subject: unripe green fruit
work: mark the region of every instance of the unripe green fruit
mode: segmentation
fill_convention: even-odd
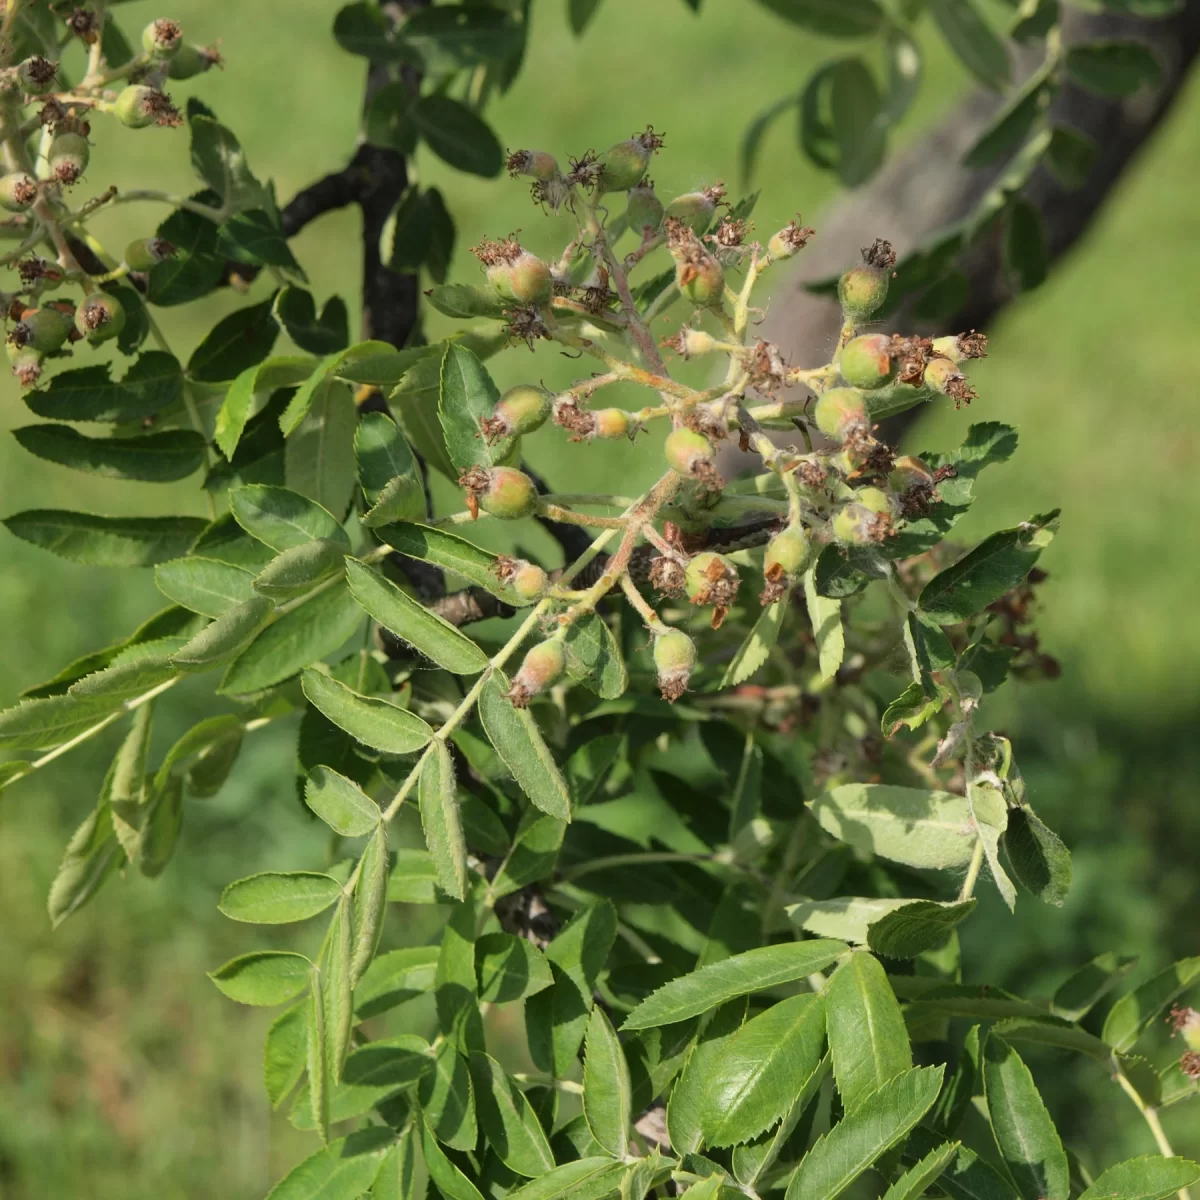
[[[56,135],[52,141],[47,154],[47,161],[52,175],[61,185],[70,186],[76,182],[87,168],[90,155],[90,147],[86,138],[80,133],[67,132]]]
[[[624,410],[616,408],[607,408],[593,411],[594,423],[591,436],[598,439],[616,439],[628,435],[631,425],[629,414]]]
[[[685,571],[685,588],[688,599],[699,604],[726,603],[733,599],[731,594],[727,599],[717,598],[723,595],[720,585],[723,580],[731,581],[735,592],[738,578],[736,569],[730,560],[715,552],[703,552],[691,558]]]
[[[503,519],[515,519],[527,516],[534,511],[537,495],[536,488],[531,479],[521,471],[514,468],[497,466],[486,470],[487,486],[478,496],[479,507],[488,514]]]
[[[877,311],[886,301],[889,288],[889,275],[886,270],[864,263],[845,272],[840,278],[838,284],[838,295],[843,309],[847,316],[853,319],[865,318]]]
[[[518,566],[510,581],[511,588],[522,600],[531,603],[542,598],[548,586],[548,578],[545,571],[538,565],[526,562]]]
[[[698,307],[718,306],[723,298],[724,288],[724,275],[720,264],[709,255],[704,254],[696,261],[679,263],[676,268],[676,282],[682,294]]]
[[[167,19],[158,19],[146,26],[142,34],[142,45],[145,52],[153,58],[160,61],[172,58],[182,47],[182,29],[178,22]]]
[[[565,655],[562,643],[557,640],[548,640],[535,645],[526,654],[509,690],[508,697],[515,707],[525,708],[531,697],[543,691],[561,677],[565,667]]]
[[[874,525],[875,515],[863,505],[852,503],[840,509],[835,515],[832,522],[833,533],[838,542],[852,546],[864,546],[873,544],[878,540],[872,533]]]
[[[691,429],[683,427],[672,431],[664,441],[664,452],[668,465],[680,475],[689,476],[695,473],[698,467],[712,463],[714,456],[713,446],[705,436]]]
[[[888,478],[889,485],[897,492],[903,492],[915,486],[931,486],[933,482],[933,475],[921,459],[913,456],[902,456],[896,458]]]
[[[641,233],[647,229],[657,231],[662,223],[664,215],[663,205],[650,185],[644,182],[629,190],[626,217],[628,227],[635,233]]]
[[[839,361],[839,370],[846,383],[857,388],[872,389],[888,383],[895,375],[896,367],[891,351],[891,338],[882,334],[870,334],[855,337],[843,348]]]
[[[697,235],[703,234],[709,227],[716,209],[715,203],[711,196],[702,191],[685,194],[675,198],[666,206],[665,215],[682,221]]]
[[[38,186],[36,180],[24,172],[17,171],[0,176],[0,207],[12,212],[21,212],[29,209],[38,197]]]
[[[509,155],[506,165],[510,173],[514,176],[522,175],[531,177],[541,182],[548,182],[557,178],[560,173],[556,159],[549,152],[520,150]]]
[[[874,487],[865,487],[855,491],[855,500],[873,513],[880,514],[893,515],[896,507],[890,496],[881,489]]]
[[[672,703],[686,691],[697,656],[695,643],[688,635],[679,630],[673,629],[656,637],[653,649],[653,658],[657,673],[657,681],[663,697]]]
[[[9,341],[6,348],[9,360],[12,366],[12,372],[24,389],[35,386],[40,379],[42,368],[42,353],[31,347],[19,347]]]
[[[503,433],[509,436],[518,436],[535,431],[543,425],[552,413],[553,396],[542,388],[532,385],[518,385],[505,392],[496,406],[493,419],[503,424]]]
[[[487,277],[499,295],[521,304],[539,305],[548,302],[552,295],[553,281],[549,266],[537,257],[527,252],[522,252],[512,262],[497,262],[487,269]]]
[[[849,388],[835,388],[823,393],[818,399],[814,412],[815,423],[820,431],[830,437],[840,438],[850,429],[868,424],[868,412],[865,399],[859,391]]]
[[[599,194],[629,190],[639,183],[648,167],[651,151],[637,138],[617,143],[601,154],[598,161],[602,171],[596,188]]]
[[[955,380],[961,380],[963,376],[956,363],[946,358],[933,358],[925,367],[925,383],[940,392],[946,392],[951,383]]]
[[[34,55],[22,61],[17,68],[18,79],[23,90],[30,95],[43,95],[52,90],[56,78],[57,64],[39,55]]]
[[[113,111],[121,123],[131,128],[144,128],[154,123],[160,110],[160,92],[153,88],[142,85],[132,85],[123,89],[113,106]]]
[[[121,303],[114,297],[105,292],[97,292],[86,298],[76,309],[75,322],[76,328],[90,343],[98,345],[119,335],[125,325],[126,315]]]
[[[167,75],[172,80],[185,80],[206,72],[221,61],[219,55],[207,48],[191,44],[182,44],[167,62]]]
[[[59,310],[50,306],[26,312],[10,334],[10,341],[14,346],[30,348],[42,354],[56,352],[66,341],[73,327],[71,317]]]
[[[801,526],[791,526],[773,537],[767,544],[764,557],[764,573],[770,578],[781,575],[793,580],[806,568],[812,555],[813,545],[807,531]]]
[[[177,248],[170,242],[160,238],[136,239],[126,247],[124,254],[124,262],[133,271],[146,272],[151,270],[154,266],[175,254]]]

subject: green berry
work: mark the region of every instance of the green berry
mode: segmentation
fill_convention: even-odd
[[[525,708],[532,697],[542,692],[560,678],[565,668],[565,655],[562,643],[557,640],[548,640],[535,645],[526,654],[508,692],[508,697],[515,707]]]
[[[157,264],[174,255],[178,248],[172,243],[162,238],[136,239],[125,248],[124,261],[131,270],[141,272],[148,272]]]
[[[933,483],[933,475],[921,459],[913,456],[902,456],[896,458],[888,478],[889,486],[897,492],[904,492],[914,487],[930,487]]]
[[[798,219],[793,219],[789,224],[772,236],[768,243],[768,252],[772,259],[787,259],[792,257],[807,245],[808,240],[815,234],[813,229],[799,225]]]
[[[697,656],[696,644],[688,635],[679,630],[673,629],[655,637],[653,649],[653,658],[657,673],[657,681],[663,698],[672,703],[682,695],[687,689]]]
[[[937,338],[933,340],[932,349],[934,355],[950,359],[953,363],[960,363],[965,360],[986,357],[987,347],[987,339],[985,335],[972,330],[968,333]]]
[[[856,320],[868,317],[879,309],[887,299],[891,272],[895,262],[895,254],[890,244],[878,239],[872,246],[863,250],[863,265],[852,268],[842,275],[838,284],[838,293],[844,312],[849,319]]]
[[[675,198],[666,206],[665,215],[679,220],[690,228],[695,234],[700,235],[707,231],[712,221],[717,206],[711,191],[700,191],[685,194]]]
[[[652,185],[647,181],[643,181],[629,191],[626,212],[626,221],[629,228],[635,233],[656,232],[662,224],[664,213],[663,205],[655,193]]]
[[[0,176],[0,207],[12,212],[22,212],[30,208],[38,197],[38,182],[24,172],[17,171]]]
[[[460,481],[467,488],[469,497],[473,497],[479,508],[490,515],[503,519],[516,519],[530,515],[536,507],[537,492],[532,480],[520,470],[511,467],[497,466],[490,468],[473,468],[464,475]]]
[[[650,150],[639,139],[633,138],[616,144],[603,153],[598,160],[602,169],[597,186],[598,193],[626,191],[638,184],[644,175],[650,160]]]
[[[881,334],[871,334],[855,337],[843,348],[839,361],[839,369],[843,379],[852,387],[867,389],[877,388],[891,381],[895,374],[896,368],[891,349],[891,337]]]
[[[75,322],[76,328],[90,343],[97,345],[118,336],[124,327],[126,316],[123,307],[116,298],[104,292],[97,292],[86,298],[76,309]]]
[[[842,438],[853,428],[868,425],[868,412],[866,402],[861,392],[851,388],[835,388],[821,394],[815,407],[814,416],[817,427],[821,432],[832,438]]]
[[[205,72],[215,65],[221,65],[221,56],[213,49],[190,44],[182,44],[169,59],[167,65],[167,76],[174,80],[185,80]]]
[[[685,427],[681,427],[672,431],[664,441],[664,452],[668,465],[680,475],[690,476],[712,464],[714,457],[714,450],[712,445],[704,435]]]
[[[52,175],[62,186],[70,186],[77,182],[87,168],[90,155],[90,147],[88,141],[82,134],[74,132],[65,132],[56,135],[51,142],[46,159]]]
[[[553,281],[549,266],[539,258],[525,251],[520,251],[508,261],[497,262],[487,268],[487,277],[499,295],[506,299],[522,304],[540,305],[549,301],[552,295]]]
[[[712,256],[703,252],[692,256],[691,260],[678,263],[676,270],[676,282],[681,293],[697,307],[714,307],[720,305],[724,294],[724,276],[722,267]]]
[[[26,311],[9,336],[9,342],[16,347],[28,347],[42,354],[53,353],[62,347],[73,329],[73,321],[67,314],[51,306]]]
[[[777,534],[768,542],[764,556],[764,572],[769,579],[775,577],[796,578],[807,566],[811,557],[813,548],[812,540],[802,525],[791,526]]]
[[[6,347],[13,374],[23,388],[35,387],[40,378],[42,370],[42,353],[34,348],[17,346],[10,340]]]
[[[592,412],[594,423],[590,437],[601,439],[616,439],[629,435],[631,421],[627,411],[616,408],[605,408]]]
[[[854,492],[855,499],[841,508],[834,516],[832,526],[834,535],[841,544],[862,547],[880,543],[893,533],[894,506],[890,497],[879,488],[867,487]]]
[[[511,176],[529,176],[541,182],[548,182],[558,177],[560,173],[558,164],[553,155],[542,151],[519,150],[509,154],[505,165]]]
[[[721,611],[714,615],[714,628],[718,627],[724,616],[724,611],[734,602],[740,581],[736,568],[726,557],[713,552],[703,552],[690,559],[685,572],[685,590],[688,597],[693,603],[702,606],[711,606]]]
[[[890,496],[880,488],[874,487],[865,487],[855,491],[855,500],[873,513],[892,516],[895,509],[894,503]]]
[[[17,67],[17,74],[20,85],[27,94],[38,96],[43,95],[51,91],[55,82],[58,64],[38,55],[34,55],[23,60]]]
[[[123,124],[131,128],[143,128],[153,124],[165,125],[180,124],[179,114],[167,95],[158,89],[142,85],[131,85],[122,91],[113,105],[112,111]]]
[[[520,562],[509,583],[512,589],[520,599],[528,603],[533,603],[542,598],[546,591],[549,582],[546,572],[538,565],[526,562]]]
[[[935,357],[925,366],[924,381],[926,386],[954,399],[956,408],[962,403],[969,404],[977,395],[975,389],[969,385],[965,376],[955,363],[946,358]]]
[[[550,416],[553,404],[552,394],[535,385],[519,385],[506,391],[497,404],[489,424],[494,423],[496,433],[506,436],[520,436],[534,431],[542,426]]]
[[[157,19],[145,27],[142,34],[142,47],[151,58],[161,61],[174,57],[182,47],[182,28],[177,21],[166,19]]]

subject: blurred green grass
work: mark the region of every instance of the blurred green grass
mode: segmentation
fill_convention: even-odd
[[[1077,885],[1064,910],[1046,913],[1024,899],[1015,922],[989,902],[964,939],[972,975],[1044,990],[1099,949],[1142,950],[1151,960],[1198,951],[1195,790],[1200,683],[1200,624],[1193,618],[1198,579],[1194,329],[1200,289],[1194,184],[1200,164],[1200,105],[1194,86],[1079,251],[992,330],[993,354],[977,373],[981,397],[969,410],[933,410],[911,436],[912,449],[956,445],[972,420],[1006,419],[1022,430],[1016,458],[987,478],[963,539],[1058,504],[1064,508],[1062,533],[1046,557],[1042,641],[1065,665],[1060,682],[1002,693],[993,716],[1014,737],[1035,804],[1075,849]],[[88,809],[113,743],[100,739],[4,795],[0,844],[0,906],[7,927],[0,956],[0,1195],[171,1200],[203,1194],[256,1198],[309,1144],[267,1108],[260,1084],[259,1047],[271,1014],[232,1006],[203,980],[203,971],[264,939],[216,915],[221,886],[255,869],[321,862],[328,849],[293,800],[290,731],[270,729],[249,746],[223,795],[189,809],[181,851],[162,881],[120,880],[52,936],[43,904],[66,834]],[[668,135],[652,173],[667,196],[720,177],[735,185],[739,138],[748,120],[838,48],[792,30],[745,0],[708,3],[698,19],[677,1],[608,0],[582,42],[571,37],[559,3],[534,5],[534,37],[522,78],[488,113],[503,142],[549,149],[562,159],[653,124]],[[336,4],[181,0],[170,11],[197,40],[222,39],[229,66],[177,89],[201,97],[239,133],[255,171],[276,181],[281,199],[342,162],[353,140],[364,69],[327,35]],[[0,704],[86,650],[109,643],[161,604],[149,576],[74,568],[5,535],[0,543],[0,625],[6,630]],[[0,510],[66,506],[102,512],[204,512],[196,486],[115,485],[35,460],[6,438],[0,442]],[[562,244],[565,224],[540,217],[520,183],[465,178],[421,154],[419,179],[444,188],[459,225],[453,277],[476,278],[470,244],[518,228],[534,250]],[[182,132],[115,130],[98,121],[88,193],[110,183],[182,192],[194,188]],[[530,440],[533,465],[570,490],[635,490],[654,470],[651,448],[572,447],[548,430]],[[798,208],[815,225],[836,189],[800,157],[787,119],[768,135],[760,162],[758,229],[780,225]],[[326,216],[295,240],[318,296],[357,294],[360,246],[354,213]],[[1074,1136],[1102,1161],[1150,1149],[1145,1132],[1097,1072],[1080,1071],[1101,1106],[1066,1119]],[[184,359],[215,318],[248,300],[227,294],[161,316],[170,343]],[[569,381],[578,368],[552,351],[511,351],[494,362],[498,383]],[[966,86],[937,43],[929,40],[928,78],[910,136]],[[94,230],[111,249],[150,232],[167,209],[132,204],[106,212]],[[202,689],[180,689],[163,708],[157,736],[166,741],[211,704]],[[1200,1154],[1193,1113],[1164,1114],[1178,1150]],[[0,385],[0,423],[7,430],[31,419],[7,378]],[[162,11],[138,0],[114,10],[131,34]]]

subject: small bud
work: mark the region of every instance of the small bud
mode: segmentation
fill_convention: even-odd
[[[787,259],[792,257],[807,245],[808,241],[816,234],[812,228],[799,225],[799,213],[796,219],[791,220],[785,227],[772,236],[768,243],[768,252],[773,259]]]
[[[591,434],[592,438],[608,440],[621,438],[630,435],[631,421],[629,414],[624,410],[616,408],[607,408],[593,411],[592,415],[594,422]]]
[[[28,347],[42,354],[53,353],[62,347],[74,327],[71,318],[57,308],[48,306],[26,311],[10,333],[8,339],[9,343],[19,348]]]
[[[90,155],[90,147],[88,141],[82,134],[75,132],[64,132],[56,135],[51,142],[47,155],[47,161],[52,177],[64,186],[70,186],[77,182],[87,168]]]
[[[657,673],[657,681],[663,698],[672,703],[686,692],[697,655],[695,643],[688,635],[679,630],[674,629],[655,637],[653,649],[653,658]]]
[[[541,427],[550,416],[554,400],[550,393],[539,387],[531,385],[519,385],[506,391],[497,404],[492,416],[481,422],[484,434],[489,442],[505,437],[515,437],[530,433]]]
[[[17,347],[10,339],[6,347],[13,374],[23,388],[35,387],[40,378],[42,370],[42,354],[32,347]]]
[[[182,124],[182,118],[169,97],[158,89],[142,85],[131,85],[122,90],[114,104],[112,111],[123,124],[131,128],[143,128],[153,124],[161,126],[177,126]]]
[[[891,381],[895,374],[896,367],[892,354],[892,338],[882,334],[869,334],[853,338],[842,350],[838,366],[843,379],[852,387],[867,389],[879,387]]]
[[[764,569],[765,585],[759,601],[764,605],[773,603],[782,597],[788,583],[798,578],[808,566],[814,549],[811,537],[803,526],[792,525],[777,534],[768,542],[764,556]]]
[[[473,467],[460,477],[459,484],[466,490],[468,508],[475,514],[481,509],[490,515],[503,519],[516,519],[530,515],[536,507],[537,491],[531,479],[516,468],[498,466],[489,468]]]
[[[123,307],[116,298],[104,292],[97,292],[87,297],[76,309],[75,324],[78,331],[94,346],[120,335],[125,323],[126,315]]]
[[[533,603],[542,598],[546,592],[549,582],[546,572],[539,566],[522,559],[516,559],[506,556],[501,556],[497,558],[494,570],[499,580],[510,588],[523,603]]]
[[[668,465],[680,475],[693,476],[712,468],[715,455],[713,446],[705,436],[691,429],[681,427],[672,431],[664,441],[664,452]]]
[[[954,399],[956,409],[962,404],[968,404],[978,396],[976,390],[967,383],[966,377],[950,359],[935,358],[926,365],[924,376],[925,385]]]
[[[142,46],[146,53],[153,59],[161,61],[171,58],[176,55],[182,46],[182,26],[176,21],[164,18],[153,21],[142,32]]]
[[[970,359],[987,357],[987,336],[973,330],[967,333],[937,338],[932,341],[932,353],[958,363]]]
[[[853,430],[865,428],[869,422],[867,405],[862,393],[852,388],[835,388],[820,394],[814,412],[814,418],[818,429],[829,437],[843,439]]]
[[[645,236],[647,230],[652,233],[657,231],[662,223],[664,215],[663,205],[655,193],[651,181],[644,180],[629,191],[626,212],[626,221],[628,226],[635,234],[640,233]]]
[[[21,86],[27,94],[42,95],[52,90],[56,77],[58,64],[38,55],[34,55],[21,62],[17,68],[18,77]]]
[[[206,47],[190,44],[182,44],[167,62],[167,77],[173,80],[185,80],[206,72],[214,66],[223,66],[223,60],[215,47]]]
[[[38,182],[24,172],[17,171],[3,175],[0,179],[0,207],[12,212],[21,212],[30,208],[38,197]]]
[[[124,261],[131,271],[147,272],[160,262],[174,256],[177,252],[177,247],[172,243],[162,238],[136,239],[125,248]]]
[[[663,138],[648,127],[645,132],[625,141],[617,143],[598,157],[597,164],[600,169],[597,184],[598,193],[626,191],[636,186],[645,174],[651,155],[663,145]]]
[[[912,488],[932,488],[935,478],[922,460],[914,456],[902,456],[895,459],[892,470],[888,478],[889,486],[897,492],[903,493]]]
[[[839,299],[848,318],[857,319],[868,317],[881,307],[887,298],[891,271],[895,263],[895,254],[890,244],[878,239],[871,247],[862,249],[864,265],[852,268],[842,275],[838,284]]]
[[[517,674],[513,679],[507,697],[516,708],[525,708],[533,696],[539,694],[561,677],[565,666],[565,656],[562,644],[559,640],[547,640],[536,645],[528,651]]]
[[[713,607],[712,628],[717,629],[723,623],[729,608],[735,600],[740,581],[736,568],[728,559],[714,552],[702,552],[691,559],[685,571],[685,589],[688,597],[695,605]]]
[[[668,204],[665,211],[666,216],[680,221],[698,235],[705,233],[711,225],[717,204],[724,196],[726,189],[719,183],[701,191],[689,193],[677,197]]]

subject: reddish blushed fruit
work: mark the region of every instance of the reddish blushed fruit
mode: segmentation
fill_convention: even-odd
[[[673,629],[655,637],[653,649],[653,658],[657,674],[657,681],[663,698],[672,703],[686,692],[697,655],[695,643],[688,635],[679,630]]]
[[[506,391],[497,404],[492,417],[487,424],[495,423],[495,428],[486,430],[489,436],[520,436],[534,431],[542,426],[550,416],[553,404],[552,394],[534,385],[518,385]]]
[[[521,304],[538,305],[548,302],[552,295],[553,281],[549,266],[539,258],[525,251],[521,251],[509,261],[497,262],[487,268],[487,278],[500,296]]]
[[[838,295],[845,314],[852,319],[861,319],[870,316],[882,306],[887,298],[889,287],[889,274],[878,268],[864,264],[850,269],[841,276],[838,285]]]
[[[544,569],[537,565],[527,562],[522,562],[512,576],[510,584],[517,596],[527,603],[532,603],[542,598],[548,586],[548,578]]]
[[[50,306],[26,311],[9,335],[9,342],[19,348],[28,347],[42,354],[51,353],[58,350],[66,341],[74,327],[70,316],[56,308]]]
[[[518,469],[504,466],[496,466],[491,468],[475,467],[464,473],[459,482],[467,491],[468,506],[501,519],[517,519],[530,515],[536,507],[537,495],[535,486],[530,478]]]
[[[515,707],[522,708],[527,706],[531,698],[549,687],[561,677],[565,667],[565,655],[562,643],[557,640],[547,640],[536,645],[528,651],[517,674],[513,679],[507,696]]]
[[[614,408],[607,408],[592,411],[594,422],[590,437],[607,440],[621,438],[629,435],[631,424],[630,416],[625,410]]]
[[[865,427],[869,422],[866,400],[860,391],[850,388],[835,388],[820,394],[814,409],[814,418],[818,429],[829,437],[842,438],[852,429]]]
[[[104,292],[97,292],[87,297],[76,309],[75,322],[77,330],[92,344],[99,344],[118,336],[124,327],[126,316],[124,309],[116,298]]]
[[[853,338],[843,349],[839,361],[839,369],[843,379],[852,387],[867,389],[877,388],[891,381],[895,374],[896,367],[891,351],[891,337],[881,334],[870,334]]]
[[[12,212],[23,212],[30,208],[37,199],[39,193],[37,181],[24,172],[17,171],[0,176],[0,207]]]
[[[680,475],[689,476],[696,474],[699,469],[712,464],[714,457],[714,448],[705,436],[693,430],[682,427],[672,431],[664,441],[664,452],[668,465]]]

